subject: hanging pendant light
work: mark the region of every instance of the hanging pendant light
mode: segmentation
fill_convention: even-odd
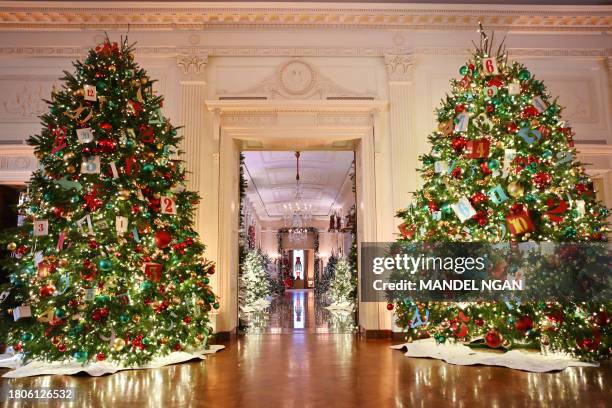
[[[299,165],[300,151],[295,151],[296,163],[296,184],[294,198],[293,202],[290,202],[283,205],[283,218],[285,227],[288,227],[289,241],[295,243],[302,243],[306,241],[308,232],[308,225],[312,219],[312,205],[304,202],[302,195],[300,183]]]

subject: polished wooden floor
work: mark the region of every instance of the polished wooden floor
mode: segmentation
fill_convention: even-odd
[[[401,352],[389,349],[390,340],[361,339],[353,335],[300,333],[291,335],[255,335],[233,338],[226,343],[227,348],[204,361],[185,363],[153,370],[128,371],[97,378],[86,376],[50,376],[14,380],[0,379],[0,387],[6,392],[7,387],[27,388],[45,386],[53,388],[76,387],[78,401],[64,406],[77,407],[373,407],[577,407],[591,408],[611,406],[610,384],[612,368],[608,363],[599,368],[573,368],[557,373],[539,374],[492,367],[460,367],[433,360],[406,358]],[[8,406],[27,406],[20,404],[8,404]]]

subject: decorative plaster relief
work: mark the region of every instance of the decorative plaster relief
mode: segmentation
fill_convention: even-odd
[[[0,79],[0,87],[2,90],[0,97],[0,122],[11,123],[26,123],[39,122],[38,116],[48,111],[48,106],[42,99],[50,99],[51,90],[55,85],[54,81],[46,80],[35,80],[21,79],[17,80],[13,78],[4,77]]]
[[[246,97],[263,96],[269,99],[312,99],[325,100],[330,97],[337,98],[376,98],[376,92],[368,91],[361,93],[344,88],[322,74],[316,67],[304,60],[295,57],[277,67],[274,74],[267,77],[253,87],[236,92],[219,91],[219,97],[234,97],[241,96]]]
[[[34,157],[22,156],[18,156],[0,155],[0,172],[29,172],[33,171],[37,169],[37,161]]]
[[[389,80],[394,81],[411,81],[414,64],[414,54],[410,53],[411,54],[395,55],[385,55],[385,63],[387,70]]]
[[[563,118],[573,123],[597,123],[599,119],[598,116],[598,110],[593,106],[593,102],[598,100],[595,86],[592,80],[582,80],[566,78],[567,79],[556,79],[544,81],[551,95],[559,95],[559,105],[566,107],[562,114]]]

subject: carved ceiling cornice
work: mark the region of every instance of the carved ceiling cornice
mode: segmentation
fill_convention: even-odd
[[[210,27],[245,28],[259,27],[264,28],[346,27],[359,28],[401,28],[429,30],[473,30],[479,20],[489,29],[522,31],[590,31],[599,32],[612,30],[612,6],[536,6],[440,5],[360,4],[258,3],[235,5],[208,4],[199,8],[192,3],[169,3],[97,2],[84,3],[56,2],[27,2],[5,1],[0,3],[0,30],[69,30],[124,29],[129,25],[131,30],[197,30]]]

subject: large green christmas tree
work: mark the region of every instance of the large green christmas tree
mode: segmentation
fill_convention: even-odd
[[[543,82],[537,79],[519,62],[509,62],[502,44],[495,50],[482,28],[480,44],[465,65],[459,69],[460,79],[451,80],[452,91],[437,110],[438,127],[429,137],[431,152],[421,157],[424,185],[415,193],[413,205],[397,214],[406,221],[400,226],[401,242],[512,242],[533,241],[571,242],[606,241],[608,210],[596,200],[591,181],[576,158],[572,129],[560,118],[561,108],[547,92]],[[609,356],[611,343],[610,316],[612,302],[530,302],[522,303],[502,302],[456,303],[418,302],[405,299],[394,301],[399,323],[414,338],[428,334],[440,342],[450,339],[467,342],[480,341],[492,348],[532,346],[567,352],[584,359],[600,359]]]
[[[111,360],[125,365],[142,364],[157,356],[174,351],[205,348],[210,334],[209,311],[219,306],[209,284],[209,275],[214,274],[214,265],[203,258],[204,247],[192,227],[194,208],[199,199],[196,193],[185,191],[185,173],[181,161],[174,159],[180,139],[176,130],[161,113],[163,97],[152,95],[152,81],[134,60],[133,49],[126,39],[119,44],[107,40],[89,53],[85,61],[74,63],[75,73],[65,72],[63,88],[52,93],[49,113],[41,117],[44,127],[41,134],[28,139],[42,167],[31,176],[26,202],[19,207],[25,223],[7,240],[12,256],[6,263],[10,270],[13,324],[8,335],[10,345],[28,357],[55,360],[75,359],[80,362]]]

